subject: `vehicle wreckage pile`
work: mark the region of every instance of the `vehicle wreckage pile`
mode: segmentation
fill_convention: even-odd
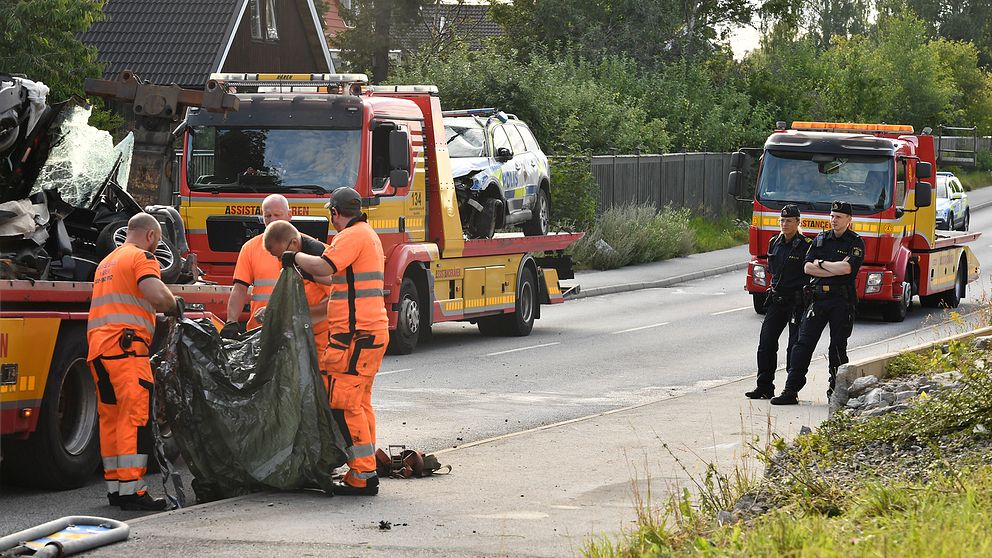
[[[48,86],[19,76],[0,74],[0,279],[18,279],[64,281],[91,281],[99,261],[125,240],[127,219],[143,210],[153,215],[163,226],[163,239],[154,253],[161,266],[163,280],[168,283],[189,283],[198,279],[194,256],[189,255],[181,220],[177,211],[169,206],[149,206],[143,209],[126,190],[134,141],[131,133],[115,145],[110,134],[87,124],[92,110],[82,99],[75,98],[51,105],[47,103]]]

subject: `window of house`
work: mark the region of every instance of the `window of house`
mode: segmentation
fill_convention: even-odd
[[[251,35],[252,39],[260,40],[263,39],[261,17],[260,9],[258,4],[259,0],[250,0],[249,5],[250,13]]]
[[[277,26],[276,13],[276,0],[266,0],[266,39],[274,41],[279,39]]]

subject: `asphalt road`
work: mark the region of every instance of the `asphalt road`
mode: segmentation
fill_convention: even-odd
[[[675,286],[587,298],[544,309],[544,315],[528,338],[485,338],[470,324],[442,324],[436,327],[433,342],[409,356],[386,358],[376,382],[374,401],[377,411],[378,445],[401,444],[436,450],[495,436],[706,388],[753,372],[760,317],[753,312],[750,296],[743,291],[743,272],[733,272]],[[95,515],[126,519],[137,515],[107,507],[102,482],[96,475],[88,487],[64,492],[45,492],[6,486],[0,492],[0,535],[66,515]],[[956,330],[947,311],[921,308],[917,301],[905,322],[892,325],[869,313],[859,318],[849,345],[852,360],[867,351],[876,352],[910,346]],[[978,312],[991,293],[988,270],[979,281],[969,286],[969,295],[957,311],[961,315]],[[992,267],[992,238],[982,238],[971,246],[981,261]],[[972,215],[972,230],[992,231],[992,211],[982,210]],[[826,334],[816,353],[820,359],[826,353]],[[823,394],[802,393],[802,398],[824,400]],[[777,385],[784,385],[784,372]]]

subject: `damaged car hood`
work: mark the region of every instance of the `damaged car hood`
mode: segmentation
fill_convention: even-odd
[[[498,175],[502,165],[489,158],[483,157],[466,157],[464,158],[451,158],[451,165],[453,178],[472,177],[472,190],[482,189],[488,182],[490,177]]]

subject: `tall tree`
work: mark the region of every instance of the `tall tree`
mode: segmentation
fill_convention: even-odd
[[[421,8],[431,0],[353,0],[350,9],[342,9],[342,17],[349,26],[347,30],[340,33],[332,39],[333,44],[342,49],[342,57],[353,71],[370,71],[373,83],[381,83],[388,78],[390,63],[389,55],[395,44],[395,37],[398,33],[416,23]]]
[[[691,58],[712,51],[720,41],[726,39],[731,28],[750,23],[753,13],[752,3],[747,0],[516,0],[511,4],[493,2],[493,16],[504,28],[507,43],[526,57],[533,50],[560,50],[566,47],[586,57],[594,58],[609,54],[618,54],[630,57],[644,67],[685,57]]]
[[[790,39],[808,38],[821,50],[826,49],[834,43],[834,37],[846,38],[868,32],[871,28],[869,17],[874,5],[873,0],[765,0],[759,11],[761,16],[763,30],[776,36]]]
[[[24,74],[31,79],[44,82],[51,89],[50,98],[62,101],[74,94],[82,95],[83,81],[86,77],[101,77],[103,68],[98,64],[96,50],[83,44],[77,39],[78,34],[88,29],[92,23],[102,16],[103,0],[0,0],[0,68],[7,72]]]
[[[897,14],[907,7],[926,23],[931,37],[970,42],[978,49],[979,61],[984,68],[992,68],[992,1],[988,0],[880,0],[879,5],[880,13]]]

